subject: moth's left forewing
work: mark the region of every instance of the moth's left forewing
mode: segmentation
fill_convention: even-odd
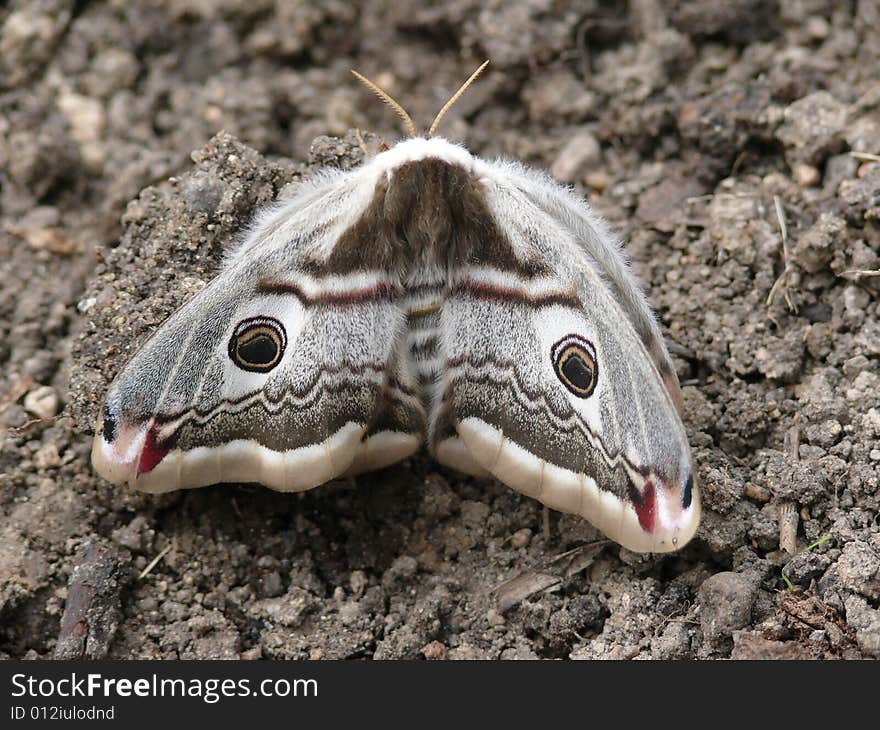
[[[395,300],[399,280],[389,261],[369,254],[382,251],[364,222],[376,195],[378,175],[369,169],[324,179],[262,216],[227,261],[217,278],[169,319],[127,365],[110,387],[93,449],[93,464],[104,477],[147,491],[157,492],[224,482],[258,482],[283,491],[305,490],[356,469],[380,466],[414,452],[422,441],[424,416],[407,373],[395,362],[404,315]]]
[[[472,460],[503,482],[558,509],[582,515],[615,540],[632,550],[661,552],[680,548],[694,535],[699,519],[699,505],[686,435],[676,409],[677,386],[655,323],[618,250],[602,228],[593,229],[588,209],[569,208],[568,193],[539,176],[533,181],[522,170],[486,164],[480,181],[495,226],[505,234],[509,251],[455,271],[443,315],[447,367],[432,427],[436,443],[451,451],[457,442],[450,434],[453,428]],[[536,187],[543,198],[561,200],[541,206],[533,199]],[[584,247],[584,226],[592,238]]]

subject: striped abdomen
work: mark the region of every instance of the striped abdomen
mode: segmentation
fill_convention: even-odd
[[[429,410],[433,385],[439,377],[442,366],[442,357],[440,352],[441,324],[441,313],[445,285],[442,281],[408,287],[403,304],[406,315],[406,331],[405,336],[406,348],[411,358],[412,370],[418,383],[420,397],[426,410]]]

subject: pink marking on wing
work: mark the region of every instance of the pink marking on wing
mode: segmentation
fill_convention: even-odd
[[[156,426],[154,425],[147,432],[137,468],[137,474],[140,475],[151,471],[169,452],[169,448],[164,448],[157,443],[156,436]]]
[[[648,480],[645,484],[644,490],[640,502],[634,503],[634,507],[637,513],[639,523],[643,530],[648,533],[652,533],[654,528],[655,518],[655,489],[652,481]]]

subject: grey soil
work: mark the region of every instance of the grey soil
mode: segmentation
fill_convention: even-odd
[[[71,0],[14,0],[0,9],[0,488],[0,657],[213,658],[569,658],[880,657],[880,311],[880,33],[877,1],[589,2],[307,2],[286,4],[255,0],[84,3]],[[398,135],[394,116],[348,75],[353,66],[390,90],[423,125],[486,56],[494,65],[450,113],[441,131],[482,156],[506,155],[549,170],[587,197],[619,232],[663,324],[684,387],[685,417],[707,508],[697,538],[677,555],[639,556],[604,541],[586,522],[551,511],[493,481],[462,477],[420,456],[394,468],[293,496],[233,484],[154,497],[111,486],[94,475],[87,458],[98,405],[109,380],[163,319],[211,278],[223,253],[259,206],[294,192],[297,180],[324,166],[350,166]]]

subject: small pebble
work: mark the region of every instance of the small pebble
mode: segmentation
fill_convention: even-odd
[[[550,171],[554,178],[562,182],[571,183],[579,181],[587,171],[588,168],[596,165],[600,158],[600,150],[599,143],[591,133],[584,131],[575,134],[563,148],[551,166]]]
[[[77,303],[77,309],[80,313],[84,313],[88,311],[96,304],[97,300],[95,297],[89,297],[81,300]]]
[[[609,177],[605,172],[597,170],[586,175],[584,179],[585,183],[591,188],[599,192],[604,191],[608,186],[610,182]]]
[[[353,601],[349,601],[342,605],[339,610],[339,616],[344,626],[351,626],[362,614],[359,604]]]
[[[830,30],[830,24],[824,17],[817,15],[806,18],[805,29],[810,37],[817,40],[823,40],[828,37]]]
[[[794,167],[793,172],[793,176],[798,185],[802,187],[816,187],[821,181],[821,175],[818,169],[811,165],[803,163],[797,163]]]
[[[700,587],[698,592],[701,611],[701,621],[704,637],[712,643],[722,638],[731,636],[734,631],[749,625],[757,591],[753,582],[738,574],[730,572],[720,572],[706,579]]]
[[[511,538],[511,545],[515,548],[521,548],[525,547],[529,544],[532,537],[532,531],[528,528],[523,528],[514,533]]]
[[[749,482],[745,484],[744,492],[746,497],[757,501],[766,503],[770,500],[771,496],[769,491],[765,487]]]
[[[50,442],[40,447],[34,455],[34,462],[38,469],[45,469],[60,467],[61,462],[57,446],[56,444]]]
[[[50,386],[41,386],[31,391],[26,395],[23,403],[26,410],[37,417],[46,419],[54,417],[58,413],[59,407],[59,398],[54,388]]]
[[[860,179],[864,178],[874,167],[877,163],[871,161],[867,161],[860,164],[856,172],[856,177]]]
[[[349,580],[349,585],[352,593],[355,598],[360,598],[363,594],[368,584],[368,580],[364,571],[356,570],[351,573]]]
[[[427,660],[445,660],[447,657],[447,650],[445,645],[438,641],[432,641],[426,645],[420,650]]]
[[[493,608],[488,611],[486,615],[486,618],[490,626],[497,627],[501,626],[505,624],[505,619],[498,611]]]

